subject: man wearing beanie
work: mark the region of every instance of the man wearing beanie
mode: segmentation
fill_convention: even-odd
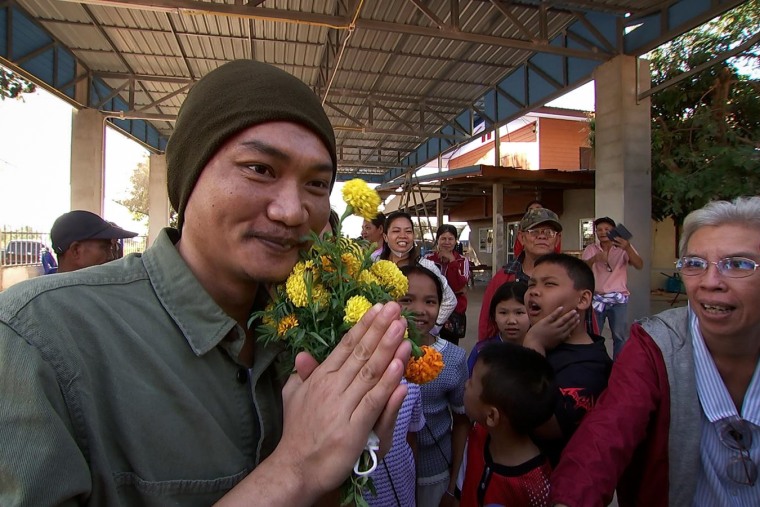
[[[337,173],[334,132],[316,96],[304,83],[277,68],[251,61],[235,61],[214,70],[194,85],[179,113],[167,150],[169,197],[179,216],[179,230],[165,229],[142,256],[131,256],[86,270],[29,280],[0,294],[0,480],[2,505],[231,505],[310,506],[337,487],[347,478],[373,427],[387,443],[406,389],[399,385],[409,347],[403,340],[404,326],[397,303],[372,308],[321,366],[305,353],[296,359],[296,374],[284,379],[278,358],[283,347],[260,345],[247,321],[251,312],[267,305],[270,284],[284,280],[296,262],[304,234],[324,228],[330,211],[329,194]]]

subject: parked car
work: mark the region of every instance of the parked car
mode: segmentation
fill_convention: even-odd
[[[7,265],[37,264],[41,262],[41,255],[43,250],[47,248],[44,243],[34,240],[10,240],[2,252],[2,264]]]

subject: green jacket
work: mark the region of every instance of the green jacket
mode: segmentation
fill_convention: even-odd
[[[273,451],[281,436],[282,418],[281,384],[275,372],[279,349],[256,346],[254,367],[249,370],[235,361],[246,335],[241,327],[215,304],[180,257],[171,239],[177,240],[176,231],[167,229],[142,256],[134,255],[109,264],[80,271],[43,277],[19,284],[0,294],[0,506],[88,505],[207,506],[219,498]]]

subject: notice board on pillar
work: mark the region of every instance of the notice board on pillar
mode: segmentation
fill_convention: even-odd
[[[480,228],[479,231],[479,252],[492,253],[493,247],[493,229],[489,228]]]

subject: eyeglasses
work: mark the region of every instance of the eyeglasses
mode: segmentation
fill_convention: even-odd
[[[758,470],[756,465],[749,455],[749,451],[752,446],[752,433],[746,421],[740,418],[732,417],[724,422],[719,429],[719,437],[721,444],[730,449],[739,452],[739,456],[732,459],[727,465],[726,472],[729,479],[739,484],[754,486],[758,477]]]
[[[743,257],[729,257],[716,261],[708,261],[700,257],[692,256],[685,256],[676,261],[676,269],[682,274],[686,276],[693,276],[702,274],[707,271],[709,265],[714,264],[721,275],[731,278],[741,278],[750,276],[758,267],[758,263],[751,259]]]
[[[548,228],[542,228],[538,229],[532,229],[524,231],[533,238],[540,236],[545,236],[550,239],[557,236],[558,232],[552,229]]]

